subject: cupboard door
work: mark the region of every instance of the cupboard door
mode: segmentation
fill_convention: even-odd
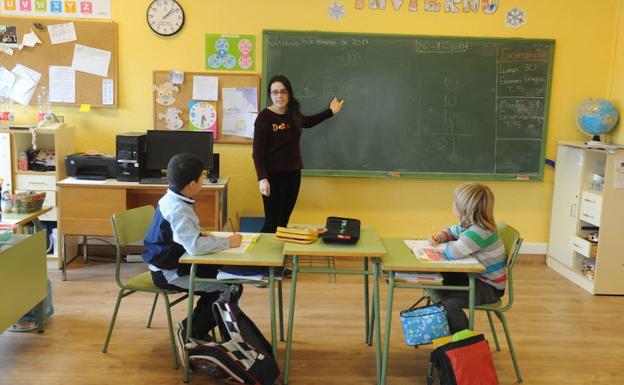
[[[555,178],[549,242],[548,247],[548,255],[568,267],[572,269],[574,252],[570,246],[572,238],[576,235],[577,220],[579,211],[579,202],[581,186],[581,180],[584,157],[584,150],[565,146],[558,146],[555,173]]]

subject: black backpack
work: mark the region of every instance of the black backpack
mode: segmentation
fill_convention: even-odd
[[[327,243],[337,243],[354,244],[359,240],[360,234],[360,220],[351,218],[333,217],[327,217],[326,225],[327,231],[321,235],[323,241]]]
[[[219,343],[212,342],[195,346],[189,348],[189,360],[195,367],[203,368],[215,374],[213,368],[217,368],[223,374],[223,378],[250,385],[273,385],[281,373],[272,352],[272,347],[251,319],[238,306],[235,285],[230,290],[226,291],[213,305],[213,309],[223,341]]]

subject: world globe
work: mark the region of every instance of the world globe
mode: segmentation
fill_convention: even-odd
[[[600,142],[600,135],[604,135],[614,128],[617,123],[619,116],[618,112],[613,103],[604,99],[596,99],[590,98],[583,101],[577,109],[576,124],[581,131],[587,135],[592,136],[592,141]]]

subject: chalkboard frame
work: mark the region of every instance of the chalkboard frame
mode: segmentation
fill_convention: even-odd
[[[539,171],[535,173],[524,174],[512,173],[475,173],[395,171],[394,170],[382,171],[311,169],[302,169],[302,175],[307,176],[334,177],[373,178],[398,179],[447,179],[480,180],[534,181],[543,181],[544,175],[544,167],[550,105],[555,48],[556,41],[552,39],[539,39],[494,37],[456,36],[421,35],[344,32],[265,29],[263,33],[261,102],[264,109],[267,105],[267,96],[266,91],[269,79],[274,75],[269,72],[269,47],[268,43],[270,35],[309,35],[334,37],[338,36],[351,37],[355,36],[362,37],[389,37],[399,39],[415,39],[422,38],[427,39],[497,42],[521,42],[551,45],[548,63],[547,79],[544,98],[545,103],[543,116],[544,120],[542,134],[540,140],[540,148]]]

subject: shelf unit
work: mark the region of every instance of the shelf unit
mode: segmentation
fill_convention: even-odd
[[[560,142],[558,147],[547,263],[553,269],[593,294],[607,294],[624,295],[624,258],[621,253],[624,243],[621,231],[624,226],[624,148],[617,146],[606,149],[587,148],[583,142]]]
[[[73,127],[62,124],[54,128],[39,128],[35,129],[37,148],[55,151],[55,171],[47,171],[43,172],[27,170],[19,170],[18,163],[19,154],[24,151],[31,150],[33,137],[29,130],[22,130],[6,129],[0,130],[0,150],[8,150],[8,156],[0,155],[0,171],[5,174],[9,172],[10,192],[15,193],[26,191],[46,192],[46,197],[43,205],[53,207],[51,211],[41,216],[40,221],[58,221],[57,206],[57,182],[67,177],[64,160],[65,156],[75,152],[75,135]],[[6,145],[6,138],[10,138],[10,145]],[[56,252],[60,249],[55,247]]]

